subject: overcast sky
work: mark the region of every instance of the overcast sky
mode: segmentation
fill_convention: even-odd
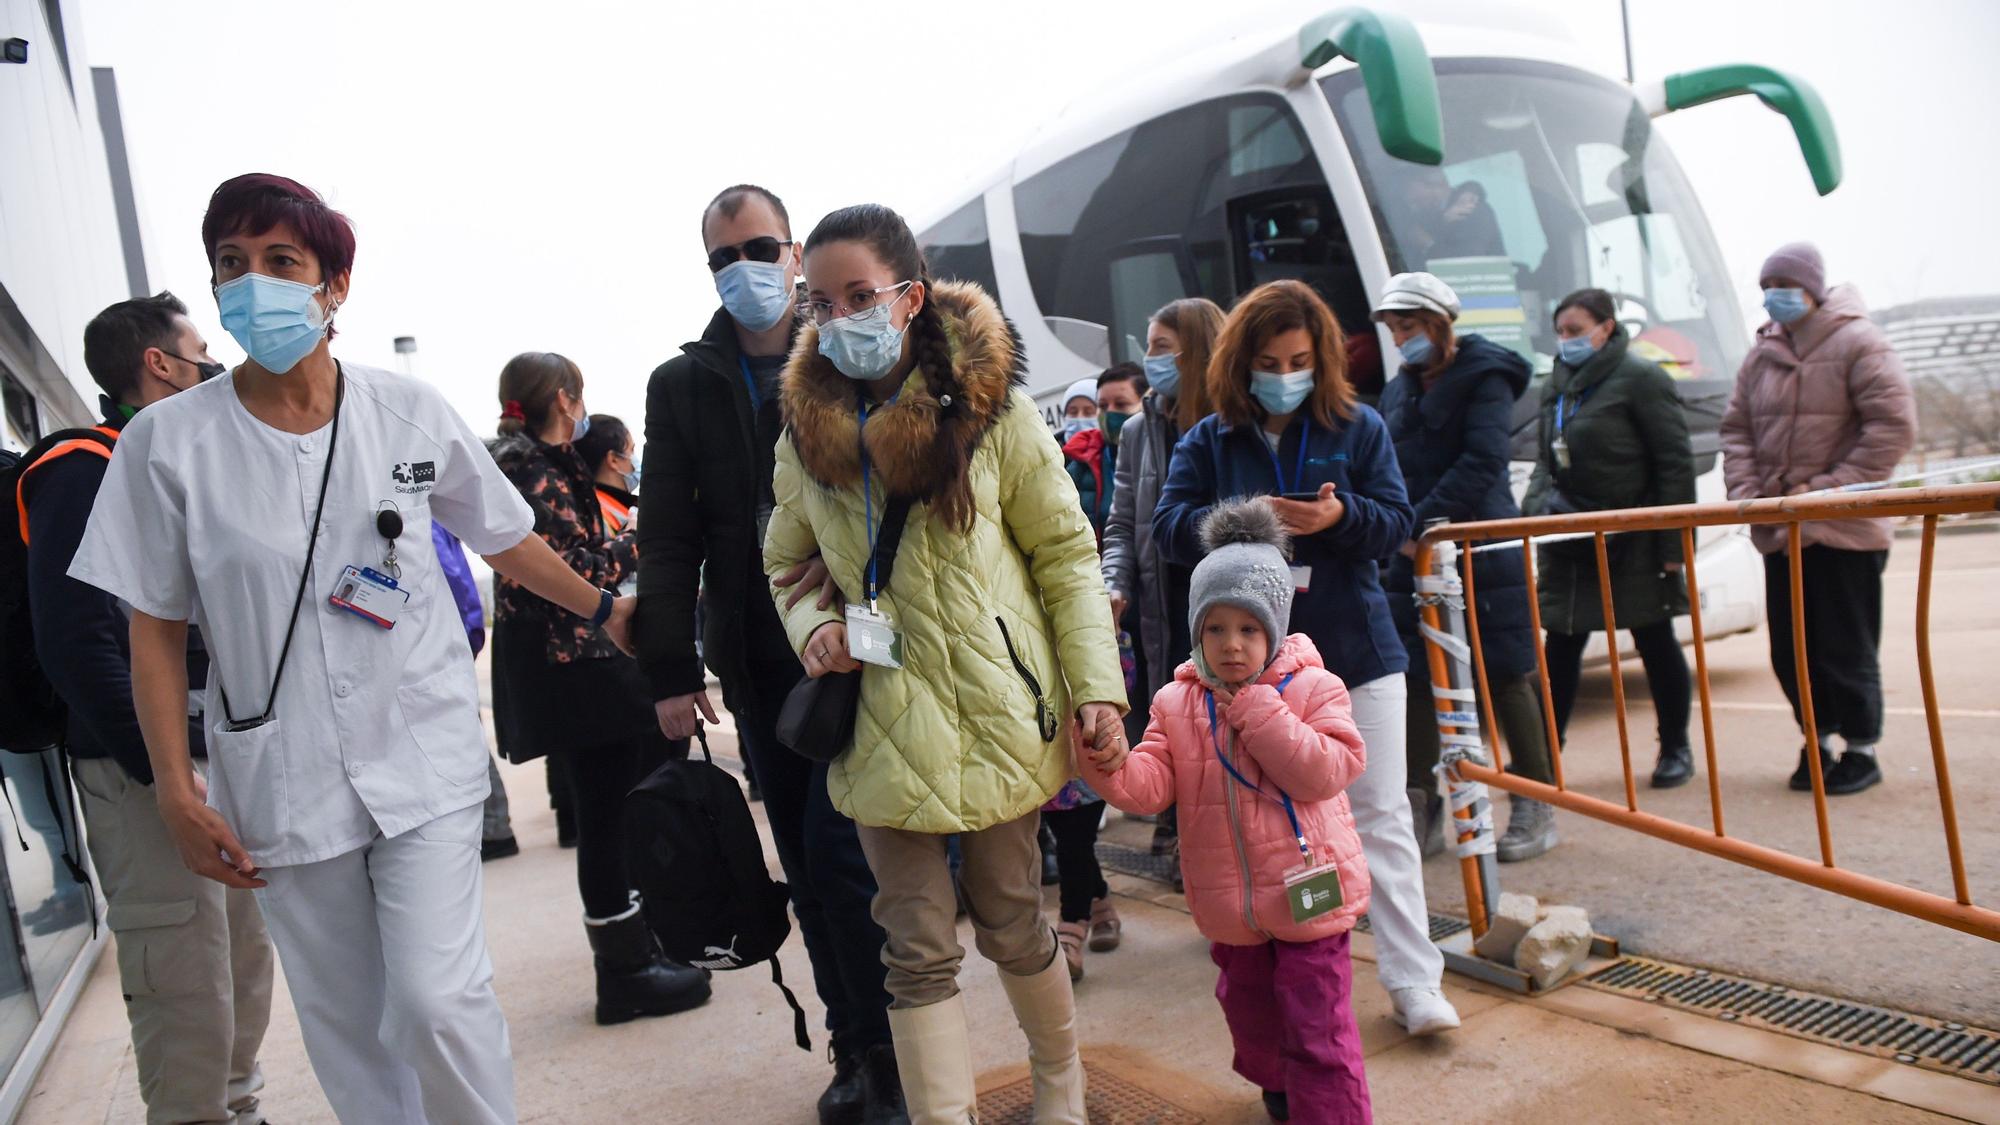
[[[522,349],[560,350],[582,365],[590,407],[641,424],[645,376],[701,330],[717,303],[699,243],[698,209],[723,184],[761,182],[787,199],[800,237],[825,211],[854,201],[884,201],[918,220],[1000,165],[1065,104],[1113,82],[1143,82],[1150,66],[1194,44],[1253,28],[1276,35],[1332,3],[1182,4],[1150,0],[993,0],[979,4],[414,3],[407,0],[84,0],[82,52],[92,65],[116,68],[152,281],[187,298],[218,359],[241,356],[216,322],[198,232],[213,186],[240,171],[279,171],[319,189],[356,222],[360,247],[337,353],[391,367],[393,337],[419,338],[418,373],[438,384],[479,433],[492,431],[499,366]],[[1724,62],[1757,61],[1801,73],[1820,89],[1840,130],[1847,180],[1830,198],[1816,197],[1783,119],[1746,98],[1685,111],[1662,124],[1705,205],[1746,308],[1765,252],[1794,237],[1819,241],[1834,279],[1857,282],[1875,308],[1920,297],[1999,292],[2000,210],[1974,197],[2000,177],[1986,116],[2000,101],[2000,4],[1981,0],[1630,0],[1638,77]],[[1564,16],[1607,74],[1622,77],[1618,0],[1530,0]]]

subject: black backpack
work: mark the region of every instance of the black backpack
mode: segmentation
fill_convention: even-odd
[[[56,447],[67,442],[95,443],[108,458],[116,437],[100,429],[68,429],[45,436],[23,455],[0,450],[0,750],[31,755],[62,743],[66,729],[67,709],[47,679],[36,655],[27,586],[27,545],[20,531],[26,522],[18,502],[20,476]]]
[[[793,1012],[797,1046],[810,1051],[806,1017],[793,992],[783,982],[777,952],[791,932],[788,885],[770,878],[761,842],[739,781],[712,762],[704,731],[698,731],[703,758],[668,761],[630,792],[624,812],[631,875],[640,892],[645,920],[668,957],[699,968],[725,972],[769,961],[772,978]]]

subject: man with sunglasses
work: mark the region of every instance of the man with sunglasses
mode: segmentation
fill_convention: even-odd
[[[56,444],[22,476],[21,499],[26,519],[28,590],[36,652],[46,676],[68,708],[67,746],[86,824],[88,847],[106,897],[134,1050],[136,1072],[149,1121],[261,1123],[259,1053],[270,1011],[274,955],[253,891],[228,888],[185,868],[156,804],[153,773],[134,709],[126,614],[115,597],[68,576],[109,463],[110,443],[83,438]],[[177,297],[165,293],[112,304],[86,325],[84,363],[103,391],[101,437],[115,436],[138,411],[223,372]],[[188,633],[189,743],[199,773],[205,770],[199,697],[209,665],[197,630]]]
[[[802,262],[782,201],[761,186],[737,185],[719,193],[702,214],[703,248],[722,303],[700,339],[654,371],[649,382],[639,524],[638,657],[653,690],[662,728],[669,738],[687,739],[700,721],[717,721],[705,684],[703,660],[718,676],[746,763],[757,777],[831,1034],[835,1075],[818,1104],[821,1122],[907,1122],[887,1019],[883,932],[869,913],[876,888],[852,822],[834,811],[826,792],[826,771],[778,744],[774,727],[784,698],[804,674],[785,632],[762,568],[764,532],[775,504],[772,486],[776,445],[783,426],[778,389],[795,331],[794,306]],[[827,606],[840,594],[816,559],[783,577],[792,601],[817,596]],[[702,648],[696,651],[696,597],[702,601]]]

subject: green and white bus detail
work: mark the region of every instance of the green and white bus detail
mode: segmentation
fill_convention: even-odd
[[[993,293],[1024,336],[1036,398],[1053,423],[1061,388],[1119,361],[1140,359],[1148,315],[1172,299],[1199,294],[1226,307],[1257,284],[1287,277],[1307,282],[1324,296],[1348,332],[1370,332],[1370,298],[1394,272],[1427,269],[1454,285],[1466,306],[1459,325],[1523,352],[1542,380],[1554,361],[1553,304],[1588,285],[1614,292],[1637,351],[1659,362],[1677,379],[1694,438],[1700,499],[1723,498],[1716,428],[1749,336],[1700,205],[1652,118],[1733,95],[1750,94],[1789,118],[1818,191],[1833,191],[1842,173],[1837,140],[1822,102],[1802,80],[1749,64],[1682,73],[1638,90],[1589,70],[1585,53],[1550,16],[1477,1],[1426,4],[1416,22],[1382,6],[1342,7],[1289,30],[1236,38],[1074,106],[1048,125],[1001,171],[951,206],[919,234],[934,274],[976,281]],[[1763,618],[1762,568],[1745,534],[1702,533],[1703,617],[1711,636],[1753,628]],[[1524,486],[1534,447],[1536,389],[1517,408],[1516,490]],[[1385,372],[1356,372],[1357,385],[1378,385]]]

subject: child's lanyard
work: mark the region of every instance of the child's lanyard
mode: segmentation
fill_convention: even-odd
[[[1243,776],[1222,752],[1219,739],[1219,727],[1213,692],[1204,694],[1212,740],[1218,759],[1226,770],[1237,782],[1250,790],[1268,798],[1269,794]],[[1290,796],[1279,789],[1279,798],[1287,815],[1297,844],[1306,862],[1310,864],[1313,858],[1310,847],[1304,836]],[[1288,674],[1279,681],[1277,689],[1281,697],[1283,692],[1294,676]]]
[[[875,607],[878,595],[876,580],[877,573],[876,548],[878,536],[872,514],[872,490],[870,484],[870,461],[865,442],[865,428],[869,414],[869,406],[864,392],[857,392],[858,400],[857,410],[859,421],[857,432],[864,498],[864,515],[869,554],[866,569],[866,599],[871,609]],[[881,405],[892,405],[898,395],[893,395]]]
[[[1307,458],[1307,451],[1310,434],[1310,417],[1301,417],[1301,430],[1294,474],[1288,481],[1282,470],[1275,448],[1267,444],[1280,494],[1299,491],[1303,491],[1304,472]]]

